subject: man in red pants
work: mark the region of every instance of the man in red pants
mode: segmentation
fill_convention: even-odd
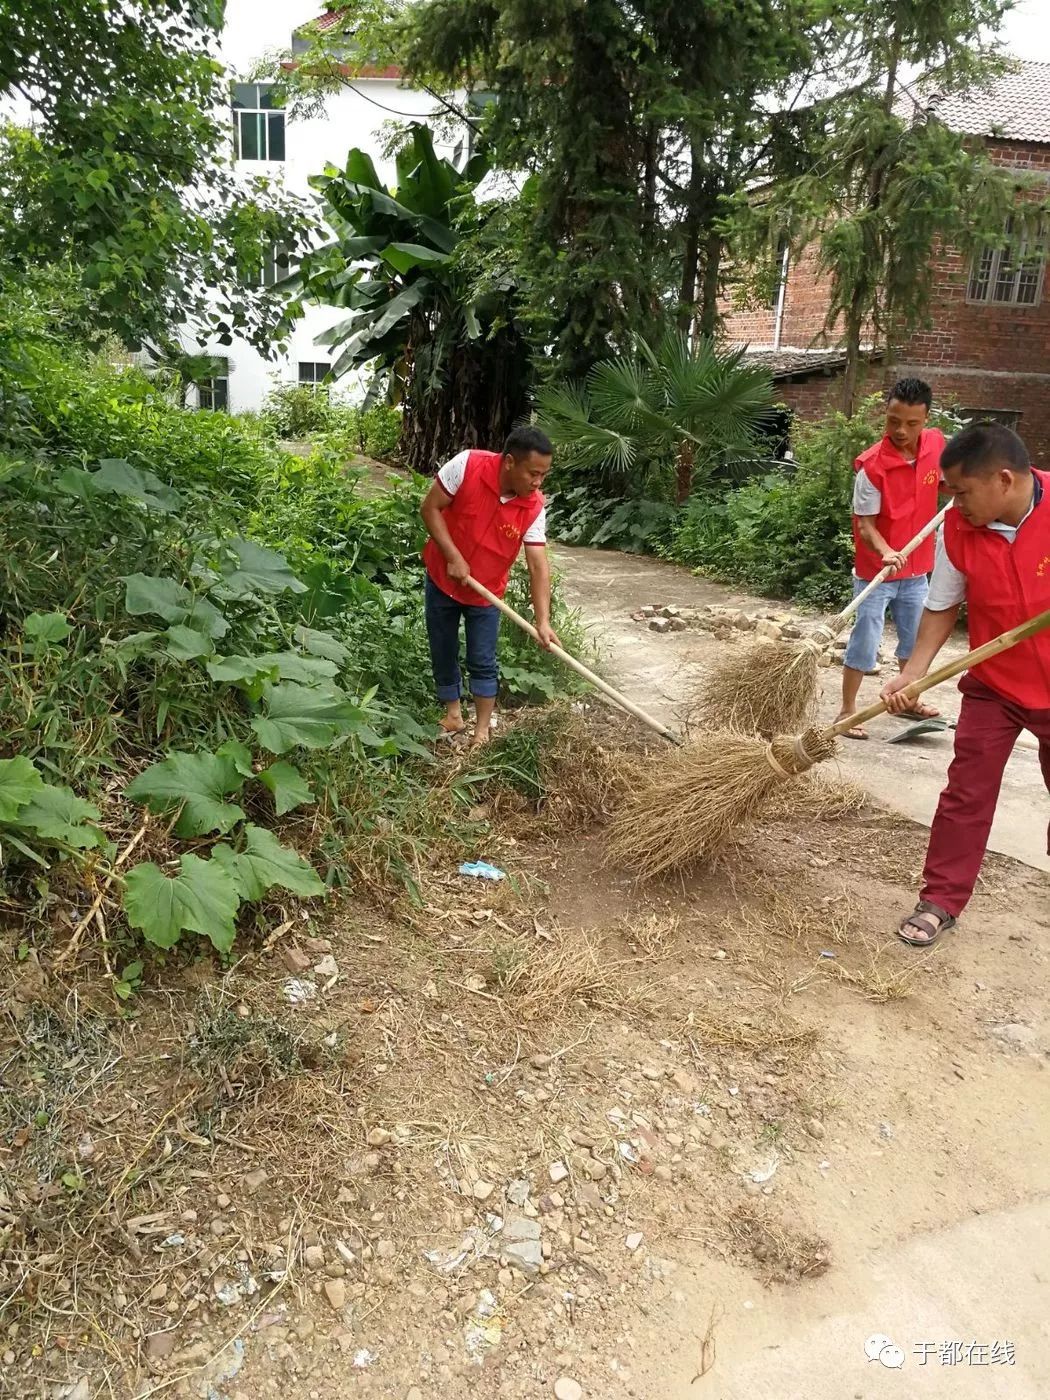
[[[897,714],[910,706],[900,691],[927,674],[935,656],[953,632],[962,602],[966,602],[971,650],[1050,607],[1050,475],[1033,469],[1024,443],[1012,430],[993,422],[966,427],[947,444],[941,460],[945,484],[954,501],[941,532],[929,592],[914,650],[903,671],[883,688],[882,696]],[[963,697],[956,733],[954,757],[932,826],[918,906],[899,926],[900,937],[912,946],[928,947],[953,926],[971,897],[983,860],[1005,766],[1022,729],[1037,737],[1043,775],[1050,790],[1050,634],[1044,632],[965,672],[959,684]]]

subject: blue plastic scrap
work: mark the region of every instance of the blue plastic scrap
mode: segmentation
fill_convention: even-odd
[[[499,881],[505,878],[505,872],[495,866],[483,861],[467,862],[460,865],[459,873],[465,876],[493,881]]]

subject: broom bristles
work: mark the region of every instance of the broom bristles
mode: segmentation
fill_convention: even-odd
[[[702,736],[675,754],[668,754],[649,774],[611,825],[609,845],[610,859],[630,866],[643,880],[686,868],[709,858],[742,827],[757,820],[781,784],[834,753],[834,741],[825,730],[810,730],[798,738],[780,737],[770,742],[729,730]]]
[[[818,691],[818,653],[813,645],[787,646],[773,641],[759,641],[730,656],[713,670],[701,687],[694,712],[705,728],[731,730],[744,734],[758,734],[767,738],[800,730],[810,718]]]

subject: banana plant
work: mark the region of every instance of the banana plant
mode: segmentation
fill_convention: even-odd
[[[329,244],[305,256],[296,275],[285,284],[306,300],[346,309],[349,314],[318,340],[338,353],[332,370],[333,378],[371,366],[370,398],[381,392],[404,409],[401,454],[417,471],[429,473],[437,462],[466,446],[496,444],[527,409],[528,365],[527,345],[516,320],[516,290],[512,276],[478,278],[466,253],[493,210],[473,196],[489,169],[485,156],[476,153],[462,170],[436,154],[430,129],[414,124],[397,156],[397,188],[388,191],[366,152],[351,150],[343,171],[331,166],[312,182],[322,198],[326,219],[336,235]]]

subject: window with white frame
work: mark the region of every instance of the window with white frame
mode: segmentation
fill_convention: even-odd
[[[285,160],[285,112],[274,108],[272,98],[273,85],[265,83],[237,83],[233,85],[232,103],[233,109],[236,159],[246,161],[263,161],[280,162]]]
[[[330,371],[331,366],[326,362],[298,362],[298,382],[301,387],[310,387],[327,393],[328,386],[323,382]]]
[[[229,410],[229,366],[227,358],[215,357],[212,375],[197,382],[198,400],[199,409],[225,412]]]
[[[1023,230],[1012,216],[1007,221],[1005,234],[1008,241],[1001,247],[985,247],[976,255],[971,270],[967,293],[968,299],[973,302],[1034,306],[1041,302],[1047,251],[1046,235],[1043,227],[1033,231]]]

